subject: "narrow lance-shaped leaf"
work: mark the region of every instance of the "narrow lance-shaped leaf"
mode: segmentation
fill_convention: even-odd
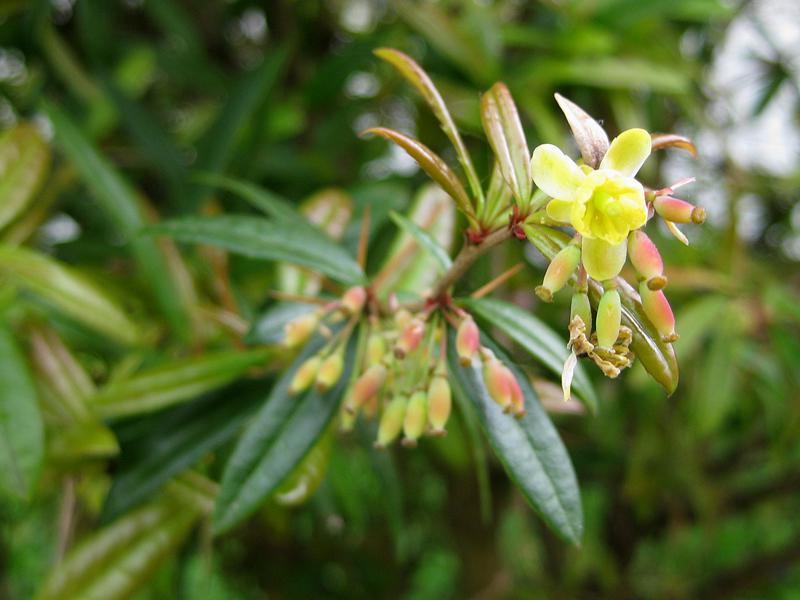
[[[270,347],[245,351],[231,351],[209,354],[196,358],[190,358],[164,364],[121,381],[114,381],[96,393],[90,400],[95,411],[107,418],[151,412],[179,402],[189,400],[226,384],[244,374],[248,369],[264,365],[274,352]]]
[[[225,176],[204,172],[200,172],[193,176],[194,181],[213,187],[229,191],[237,195],[257,209],[278,220],[293,224],[301,224],[305,222],[301,215],[288,200],[270,191],[248,182]]]
[[[515,198],[519,204],[526,203],[530,198],[532,186],[530,166],[530,154],[515,103],[507,87],[502,83],[497,83],[481,97],[481,117],[484,129],[497,160],[504,178],[510,187]]]
[[[328,391],[320,393],[314,387],[297,396],[292,396],[287,392],[295,373],[303,362],[322,348],[324,340],[317,338],[312,340],[276,384],[259,412],[239,441],[223,473],[221,488],[214,515],[214,529],[218,534],[229,530],[251,515],[290,474],[308,453],[325,430],[338,409],[348,381],[353,359],[354,344],[352,338],[346,353],[344,370],[337,384]]]
[[[44,443],[43,428],[37,400],[37,394],[24,359],[11,333],[4,324],[0,324],[0,407],[0,490],[27,499],[31,493],[40,471],[44,453]]]
[[[392,211],[390,215],[393,221],[406,232],[415,238],[423,249],[435,258],[440,268],[439,271],[444,272],[452,266],[452,261],[446,250],[426,231],[416,224],[398,213]]]
[[[79,272],[35,251],[20,247],[0,246],[0,273],[10,276],[20,286],[43,299],[58,310],[80,323],[113,339],[126,344],[137,344],[141,338],[140,327],[133,323],[126,314],[99,286]]]
[[[529,354],[539,360],[543,366],[557,376],[561,375],[563,365],[569,353],[563,336],[560,336],[532,314],[513,304],[490,298],[468,299],[458,301],[473,313],[495,326],[512,339]],[[587,375],[579,364],[575,369],[572,386],[591,413],[597,411],[597,397]]]
[[[458,178],[442,159],[425,145],[398,132],[385,128],[379,127],[366,130],[363,134],[372,134],[380,136],[395,143],[406,151],[417,162],[424,172],[443,188],[453,199],[458,207],[467,217],[472,224],[476,223],[475,211],[465,189]]]
[[[511,371],[519,384],[524,396],[526,413],[520,420],[506,413],[491,397],[484,383],[480,361],[476,356],[469,367],[461,367],[455,348],[455,334],[451,329],[448,347],[448,360],[456,394],[462,395],[475,406],[481,424],[493,449],[509,475],[531,505],[560,536],[575,544],[579,544],[583,533],[583,516],[577,480],[568,454],[555,428],[541,405],[528,379],[487,336],[482,335],[482,341]]]
[[[605,131],[598,122],[577,105],[559,94],[555,94],[555,98],[566,117],[584,161],[589,166],[596,169],[608,150],[609,146],[609,140]]]
[[[153,239],[141,238],[132,239],[145,223],[144,211],[136,194],[115,168],[98,152],[66,113],[54,104],[44,102],[43,109],[54,126],[56,142],[78,171],[98,201],[100,207],[116,229],[130,245],[141,275],[152,287],[155,296],[163,312],[180,336],[189,339],[189,316],[186,308],[178,301],[181,296],[167,266],[165,257]]]
[[[374,51],[375,55],[393,65],[418,91],[423,97],[440,123],[443,130],[453,145],[470,186],[473,195],[478,201],[480,206],[483,202],[483,192],[481,184],[466,148],[446,105],[439,92],[425,71],[409,56],[399,51],[389,48],[380,48]]]
[[[37,600],[60,600],[66,598],[81,598],[87,600],[113,600],[127,598],[148,581],[153,572],[174,552],[189,533],[198,516],[198,512],[187,505],[181,505],[169,500],[161,500],[132,513],[108,527],[100,529],[69,552],[63,561],[55,567],[36,596]]]
[[[32,124],[20,124],[5,132],[0,139],[0,229],[16,218],[28,207],[40,188],[46,176],[50,162],[50,149],[45,141]]]
[[[205,244],[224,248],[232,252],[255,258],[286,262],[310,268],[345,284],[352,285],[363,281],[364,275],[359,265],[343,248],[337,245],[321,232],[300,228],[287,227],[284,223],[273,223],[262,218],[242,215],[226,215],[215,217],[188,217],[165,221],[148,228],[145,233],[156,235],[167,235],[178,241]]]

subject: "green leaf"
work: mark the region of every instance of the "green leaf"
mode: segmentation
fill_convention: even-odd
[[[229,530],[250,516],[284,481],[308,453],[325,430],[339,407],[352,367],[355,335],[351,337],[346,357],[344,371],[337,385],[327,392],[320,393],[313,386],[306,392],[297,396],[289,396],[288,389],[294,374],[303,362],[322,348],[324,340],[317,338],[312,340],[276,384],[260,410],[239,441],[223,473],[220,492],[214,514],[214,531],[219,534]]]
[[[511,303],[490,298],[458,300],[460,304],[479,317],[492,324],[517,343],[523,349],[554,374],[560,377],[564,363],[569,353],[567,349],[566,337],[560,336],[547,325],[532,314]],[[587,374],[579,363],[575,369],[572,386],[587,408],[592,412],[597,412],[597,398]]]
[[[84,600],[113,600],[127,598],[145,583],[151,575],[179,546],[189,533],[198,516],[198,512],[187,505],[164,500],[146,506],[91,535],[68,553],[49,575],[42,588],[36,596],[37,600],[61,600],[67,598],[80,598]]]
[[[4,227],[23,213],[34,199],[47,174],[51,159],[49,147],[34,126],[30,124],[20,124],[4,132],[0,138],[0,228]]]
[[[414,86],[423,97],[440,123],[442,129],[452,143],[468,181],[474,197],[479,200],[479,206],[483,201],[483,194],[482,187],[469,155],[456,126],[441,95],[425,71],[412,59],[408,55],[390,48],[380,48],[374,51],[375,55],[391,64]]]
[[[224,170],[231,157],[241,130],[278,81],[289,55],[288,48],[268,49],[267,56],[257,68],[245,75],[235,84],[217,117],[198,144],[195,166],[196,170],[209,173],[218,173]],[[195,186],[186,198],[186,209],[194,212],[209,190],[204,186]]]
[[[124,423],[116,430],[120,437],[123,452],[102,511],[102,521],[110,522],[150,497],[172,478],[192,467],[206,455],[233,438],[242,428],[263,397],[263,381],[235,384],[194,402],[130,423]]]
[[[459,210],[467,216],[471,223],[476,223],[475,211],[470,199],[460,180],[450,168],[436,153],[420,142],[391,129],[377,127],[366,130],[363,134],[374,134],[391,141],[401,147],[415,160],[425,173],[447,192],[454,200]]]
[[[232,252],[255,258],[286,262],[306,267],[325,274],[336,280],[349,285],[363,282],[364,275],[360,267],[350,255],[321,232],[314,234],[305,230],[287,227],[282,223],[271,222],[262,218],[242,215],[226,215],[215,217],[186,217],[162,222],[147,228],[146,233],[158,235],[167,235],[178,241],[205,244],[224,248]]]
[[[452,203],[440,187],[434,184],[427,184],[420,188],[408,213],[407,221],[426,234],[435,247],[441,249],[439,258],[430,252],[412,232],[405,229],[398,234],[393,241],[380,269],[373,279],[376,290],[382,295],[392,292],[405,292],[418,294],[433,285],[441,269],[440,258],[450,261],[448,253],[452,247],[455,235],[456,213]]]
[[[396,212],[392,211],[390,215],[393,221],[406,232],[415,238],[421,247],[434,257],[440,268],[438,272],[442,273],[448,270],[452,265],[452,261],[447,251],[426,231],[412,221]]]
[[[93,409],[105,418],[110,418],[156,411],[177,403],[191,399],[224,385],[241,376],[250,368],[264,365],[275,352],[269,348],[261,348],[245,351],[224,351],[162,364],[157,367],[120,381],[116,380],[97,392],[90,400]]]
[[[42,420],[37,402],[37,394],[26,363],[10,331],[2,324],[0,330],[0,491],[9,492],[25,499],[29,498],[39,475],[44,453],[44,441]]]
[[[502,83],[497,83],[481,97],[481,117],[483,126],[504,178],[511,189],[515,198],[519,204],[524,204],[529,200],[532,188],[530,165],[531,156],[515,103],[507,87]]]
[[[503,412],[502,408],[491,399],[484,383],[480,361],[476,358],[470,367],[461,367],[455,348],[455,332],[450,330],[448,348],[449,369],[455,393],[463,396],[475,406],[481,424],[493,449],[509,475],[530,504],[561,537],[575,544],[579,544],[583,533],[583,516],[577,480],[568,454],[555,428],[541,405],[528,379],[487,336],[482,335],[482,341],[514,374],[524,394],[527,414],[519,419]]]
[[[181,296],[177,282],[173,280],[163,253],[154,240],[134,237],[146,222],[143,205],[136,193],[106,158],[93,147],[91,143],[72,121],[68,114],[54,104],[45,101],[42,105],[55,130],[55,139],[61,150],[73,164],[97,200],[101,209],[125,241],[129,243],[141,276],[149,283],[162,310],[178,334],[187,340],[189,336],[189,316],[186,308],[180,301]]]
[[[235,194],[250,204],[254,207],[277,220],[283,221],[294,224],[307,224],[300,214],[288,200],[272,192],[248,182],[221,175],[200,172],[194,176],[194,180],[212,187],[226,190]]]
[[[0,273],[10,277],[20,286],[46,301],[55,308],[80,323],[112,339],[125,344],[138,344],[141,340],[141,327],[130,320],[125,312],[95,283],[82,274],[40,253],[21,247],[0,246]]]

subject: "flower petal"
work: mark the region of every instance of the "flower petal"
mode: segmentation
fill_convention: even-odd
[[[531,161],[531,168],[533,180],[537,187],[553,198],[558,198],[562,200],[571,201],[574,195],[575,190],[584,178],[584,174],[574,161],[568,157],[556,146],[549,144],[542,144],[535,149]]]
[[[612,141],[607,153],[601,162],[600,168],[614,170],[626,176],[632,177],[636,174],[650,154],[651,150],[651,136],[646,130],[637,128],[624,131]]]
[[[626,240],[616,245],[612,245],[601,239],[592,239],[584,237],[582,241],[582,255],[583,263],[589,276],[598,281],[610,279],[618,275],[625,263],[627,252],[627,245]]]
[[[550,218],[563,223],[569,223],[571,214],[572,202],[570,201],[559,199],[553,199],[546,205],[546,213]]]

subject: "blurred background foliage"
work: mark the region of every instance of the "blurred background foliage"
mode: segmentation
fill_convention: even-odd
[[[67,547],[148,497],[165,483],[147,474],[170,462],[173,474],[197,466],[169,483],[182,508],[165,503],[140,507],[131,548],[152,545],[144,536],[161,534],[158,558],[137,582],[136,598],[373,597],[444,598],[796,598],[800,592],[800,395],[800,207],[795,203],[800,175],[800,8],[791,0],[572,0],[529,2],[513,0],[298,0],[202,2],[186,0],[5,0],[0,3],[0,116],[6,200],[0,214],[3,327],[0,346],[3,409],[35,424],[25,407],[38,396],[46,428],[19,442],[36,446],[46,436],[46,468],[22,498],[3,489],[0,596],[30,598]],[[581,548],[568,547],[547,531],[462,420],[454,417],[448,438],[426,442],[416,451],[375,452],[364,434],[327,436],[309,459],[319,490],[304,503],[273,500],[251,524],[212,542],[206,527],[187,533],[210,496],[234,434],[251,413],[267,373],[219,389],[257,364],[281,362],[261,349],[230,355],[231,332],[241,334],[259,311],[280,273],[264,264],[204,249],[185,253],[135,234],[152,216],[249,209],[238,197],[222,193],[209,203],[210,190],[195,173],[222,173],[253,182],[296,203],[321,190],[349,197],[356,217],[371,204],[376,245],[394,231],[387,212],[406,207],[425,179],[409,158],[380,140],[360,140],[356,133],[379,123],[414,135],[452,161],[445,136],[409,86],[370,53],[377,46],[397,47],[420,60],[444,94],[484,177],[490,165],[480,126],[478,94],[499,79],[507,82],[523,114],[530,143],[570,143],[551,94],[557,90],[582,105],[612,132],[635,126],[689,135],[701,150],[697,161],[671,151],[650,159],[642,178],[656,188],[694,174],[699,179],[684,195],[707,209],[710,223],[691,231],[688,249],[658,231],[678,320],[681,385],[670,399],[638,367],[613,383],[596,377],[600,414],[585,416],[540,380],[539,392],[566,442],[581,485],[587,531]],[[531,250],[526,267],[498,292],[560,327],[566,305],[537,306],[532,290],[546,264]],[[30,261],[20,243],[92,275],[125,312],[67,285],[59,289],[59,265]],[[461,285],[472,290],[519,259],[519,248],[495,250]],[[125,420],[127,385],[140,385],[160,412]],[[85,408],[97,385],[105,389],[100,421]],[[349,248],[356,246],[357,224],[340,233]]]

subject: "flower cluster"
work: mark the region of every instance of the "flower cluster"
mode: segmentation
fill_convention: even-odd
[[[288,387],[291,394],[301,394],[313,385],[320,393],[331,389],[342,376],[347,342],[357,323],[361,323],[365,333],[357,345],[354,370],[344,396],[340,418],[341,428],[346,431],[352,429],[359,413],[368,419],[379,418],[375,447],[384,448],[402,436],[402,445],[413,448],[422,435],[444,436],[452,405],[452,396],[447,367],[447,326],[455,329],[455,351],[463,368],[480,365],[489,396],[505,411],[521,418],[525,413],[523,392],[514,374],[490,350],[481,345],[479,330],[472,316],[452,303],[438,307],[433,304],[413,313],[405,308],[392,306],[389,315],[381,317],[367,309],[369,291],[363,287],[352,287],[338,300],[289,321],[284,328],[284,345],[291,349],[304,344],[316,333],[328,337],[328,343],[300,365]],[[350,322],[335,334],[331,328],[349,318]]]
[[[646,189],[635,177],[652,151],[652,136],[644,129],[631,129],[623,132],[609,144],[602,128],[575,105],[557,96],[568,118],[578,112],[599,135],[579,135],[585,132],[572,126],[584,157],[603,157],[595,164],[577,164],[552,144],[539,145],[532,154],[531,172],[534,183],[551,198],[546,205],[546,216],[556,224],[574,228],[574,237],[552,260],[536,293],[547,302],[572,280],[575,288],[571,306],[569,347],[573,350],[564,366],[563,383],[565,396],[569,395],[569,384],[578,355],[586,355],[593,359],[607,376],[615,377],[633,361],[629,348],[632,332],[621,325],[621,300],[616,279],[628,259],[638,276],[638,290],[643,310],[665,344],[678,340],[674,316],[663,290],[667,283],[662,259],[656,245],[642,229],[654,214],[659,214],[673,234],[684,243],[689,243],[676,224],[704,223],[705,210],[673,196],[675,189],[694,180],[683,180],[670,187],[657,190]],[[601,283],[603,291],[597,307],[594,333],[591,307],[587,293],[591,279]]]

